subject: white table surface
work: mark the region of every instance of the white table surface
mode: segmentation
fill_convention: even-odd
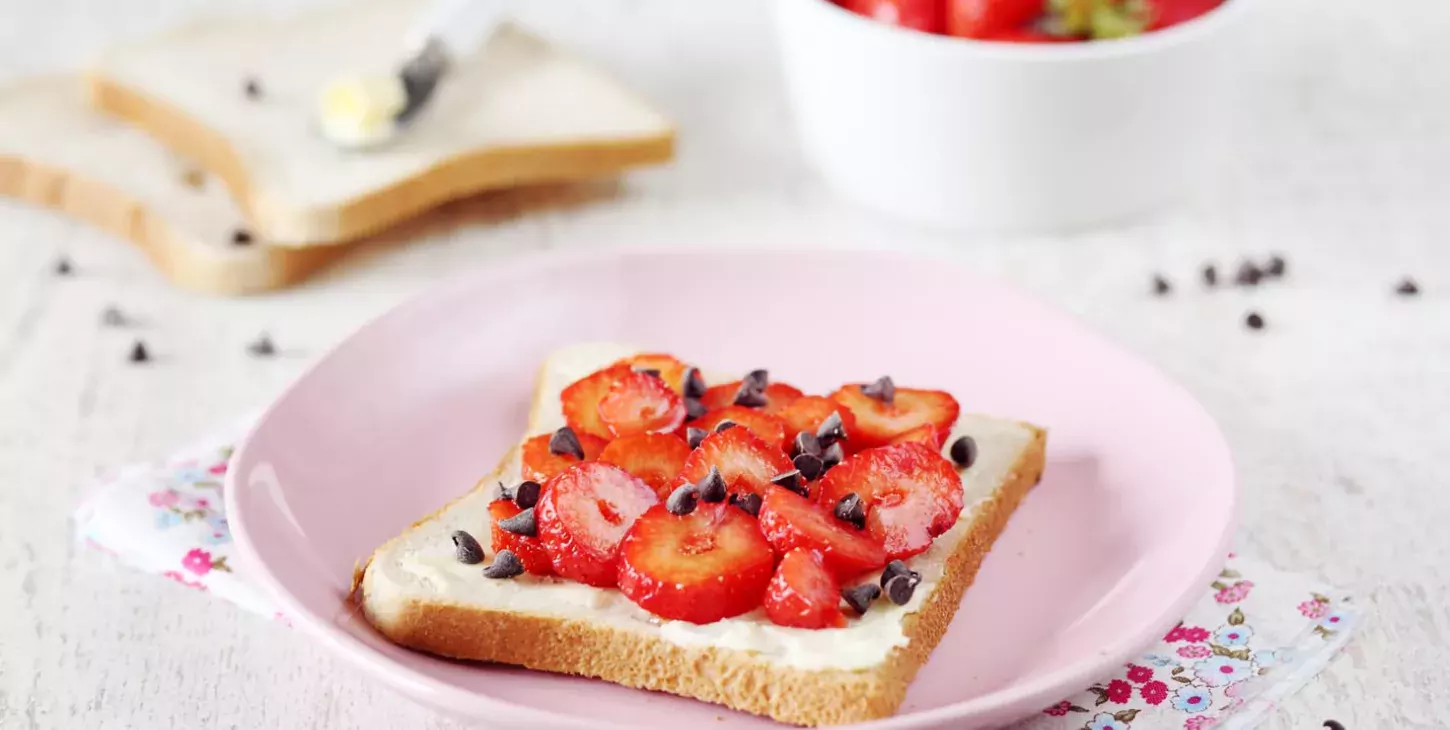
[[[1152,221],[1072,236],[999,239],[923,230],[853,209],[825,192],[796,155],[780,90],[763,1],[537,0],[530,11],[539,26],[625,78],[678,118],[683,133],[677,165],[629,177],[618,190],[580,203],[537,195],[496,199],[454,217],[458,224],[406,249],[368,251],[300,290],[242,300],[203,299],[173,290],[127,245],[57,216],[0,200],[0,688],[2,728],[459,728],[371,683],[292,632],[158,579],[123,571],[69,541],[67,517],[98,469],[153,457],[275,394],[310,361],[365,320],[460,269],[487,265],[523,250],[619,243],[860,246],[945,250],[1070,310],[1179,378],[1219,420],[1238,459],[1244,497],[1242,548],[1281,565],[1362,589],[1372,620],[1341,661],[1281,708],[1271,727],[1314,728],[1331,716],[1355,730],[1449,727],[1450,525],[1450,202],[1450,7],[1441,0],[1263,2],[1256,48],[1258,72],[1239,147],[1197,199]],[[0,74],[9,77],[76,64],[108,43],[180,21],[208,4],[198,0],[2,0],[0,15]],[[1286,283],[1253,291],[1203,292],[1192,278],[1201,261],[1283,252],[1292,268]],[[98,315],[109,303],[146,318],[136,332],[98,328]],[[266,363],[246,357],[244,344],[265,329],[289,355]],[[129,367],[124,355],[138,333],[160,358],[151,368]],[[1168,273],[1181,286],[1164,301],[1145,293],[1152,271]],[[1397,299],[1390,290],[1402,274],[1416,274],[1426,291],[1418,300]],[[76,262],[77,276],[61,280],[48,273],[62,251]],[[1263,311],[1268,329],[1250,334],[1239,321],[1249,307]],[[259,9],[231,0],[235,13]]]

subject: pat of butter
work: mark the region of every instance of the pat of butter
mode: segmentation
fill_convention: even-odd
[[[336,144],[352,147],[378,144],[390,138],[394,132],[396,115],[406,106],[406,93],[401,81],[396,75],[378,75],[374,76],[350,76],[337,79],[328,84],[319,96],[317,113],[319,125],[323,134]]]

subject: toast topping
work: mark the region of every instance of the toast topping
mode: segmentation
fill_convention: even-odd
[[[691,450],[684,440],[673,434],[641,434],[617,439],[609,443],[598,456],[599,461],[616,465],[648,484],[662,500],[670,495],[674,482]]]
[[[485,557],[484,550],[474,537],[466,531],[459,530],[453,532],[451,537],[455,547],[456,556],[459,562],[466,564],[477,564],[482,562]]]
[[[781,419],[773,415],[738,405],[731,405],[711,411],[695,422],[695,426],[707,430],[720,430],[720,426],[726,423],[743,426],[748,429],[763,441],[778,449],[784,449],[787,441],[787,427]]]
[[[834,509],[834,514],[837,518],[854,526],[858,529],[865,529],[865,513],[864,506],[858,494],[850,492],[839,500]]]
[[[954,441],[951,445],[950,450],[951,459],[959,468],[964,469],[970,468],[976,460],[978,449],[976,442],[971,436],[962,436]]]
[[[956,422],[960,409],[956,400],[949,394],[942,391],[893,387],[893,399],[888,403],[869,394],[864,390],[874,384],[848,385],[832,393],[830,398],[852,412],[857,427],[851,431],[853,448],[866,448],[888,444],[894,438],[925,423],[947,431]]]
[[[700,418],[708,413],[708,409],[702,402],[695,398],[686,397],[684,401],[686,412],[686,421],[693,421]]]
[[[807,430],[802,430],[797,433],[792,443],[791,453],[792,457],[798,456],[804,454],[808,454],[819,457],[822,452],[822,447],[819,441],[811,431]]]
[[[884,404],[889,405],[893,404],[895,396],[895,386],[891,376],[882,376],[872,383],[861,386],[861,390],[863,394],[879,401]]]
[[[840,464],[845,459],[845,453],[841,443],[833,443],[823,451],[822,460],[822,471],[827,471]]]
[[[796,493],[803,497],[809,497],[810,493],[800,470],[796,469],[777,475],[771,479],[771,483],[775,485]]]
[[[522,473],[525,479],[541,483],[574,464],[597,458],[608,443],[604,439],[585,434],[577,434],[567,426],[551,434],[538,435],[527,439],[521,446]]]
[[[726,500],[727,485],[718,467],[711,466],[707,474],[694,486],[702,502],[715,503]]]
[[[820,555],[812,550],[797,548],[786,553],[770,582],[764,600],[765,612],[774,623],[785,626],[809,629],[839,628],[846,625],[846,618],[839,608],[840,590],[834,578],[825,568]]]
[[[584,450],[577,436],[571,428],[564,426],[557,430],[548,439],[548,450],[551,455],[563,456],[567,455],[581,461],[586,458]]]
[[[683,387],[682,394],[687,398],[699,399],[703,397],[708,390],[698,368],[691,366],[686,368],[683,379]]]
[[[517,503],[506,498],[495,500],[489,504],[489,512],[492,519],[491,532],[491,545],[496,554],[507,550],[518,559],[526,571],[534,575],[545,576],[554,575],[551,559],[540,540],[535,536],[519,534],[504,528],[502,523],[518,516],[524,511]],[[529,511],[536,514],[535,510]]]
[[[493,562],[484,569],[484,575],[491,579],[507,579],[515,577],[523,573],[525,569],[519,558],[512,552],[506,549],[496,554]]]
[[[914,442],[924,444],[935,450],[941,450],[942,442],[948,433],[930,424],[924,424],[900,435],[891,440],[890,444],[896,444]]]
[[[688,427],[686,431],[687,444],[692,450],[699,447],[701,442],[709,432],[703,429],[692,427]]]
[[[778,414],[795,401],[803,396],[802,391],[784,383],[768,383],[752,374],[742,380],[719,385],[708,388],[701,397],[701,401],[712,410],[734,405],[762,410],[767,413]]]
[[[536,510],[539,538],[550,556],[555,571],[563,577],[597,587],[615,586],[619,544],[636,518],[659,501],[655,492],[645,483],[617,466],[596,462],[584,462],[571,467],[548,481]]]
[[[679,486],[671,493],[666,501],[666,508],[672,514],[679,516],[687,515],[695,510],[699,502],[699,491],[697,487],[688,484]]]
[[[796,469],[808,481],[817,479],[824,472],[825,468],[822,458],[816,455],[808,453],[802,453],[794,458],[792,462]]]
[[[530,537],[537,537],[537,527],[535,515],[535,509],[531,507],[522,511],[511,517],[496,522],[500,528],[512,534]]]
[[[872,603],[881,595],[882,591],[880,587],[874,584],[865,584],[842,590],[842,598],[858,616],[864,615],[869,609]]]
[[[686,407],[681,397],[660,377],[631,370],[619,374],[609,386],[597,406],[598,416],[608,430],[611,438],[650,433],[666,433],[676,431],[683,423],[687,415]]]
[[[534,481],[524,481],[513,489],[513,500],[518,507],[522,509],[527,509],[535,507],[541,494],[541,484]]]
[[[696,369],[687,365],[671,355],[662,353],[644,353],[625,358],[616,363],[630,366],[634,370],[661,378],[667,386],[683,397],[691,397],[686,387],[689,371],[694,370],[698,373]]]
[[[621,592],[633,602],[661,618],[704,624],[745,613],[760,606],[774,566],[775,556],[750,516],[725,504],[700,504],[694,512],[684,516],[673,515],[663,506],[654,507],[639,518],[622,541],[618,581]]]
[[[910,601],[916,587],[921,581],[922,577],[920,573],[912,570],[901,560],[892,560],[884,569],[880,580],[880,584],[889,599],[896,605],[904,605]]]
[[[762,498],[758,495],[750,493],[739,494],[740,493],[730,495],[729,503],[737,506],[753,517],[758,517],[763,503]]]
[[[797,548],[805,548],[820,553],[825,566],[836,576],[846,578],[879,568],[886,563],[887,557],[881,546],[867,535],[844,527],[815,502],[783,489],[773,489],[764,497],[760,515],[760,527],[768,542],[781,554]]]
[[[849,438],[844,426],[843,419],[838,410],[833,410],[822,422],[818,428],[815,435],[819,444],[828,447]]]
[[[963,507],[961,479],[954,468],[937,452],[917,442],[870,449],[857,453],[829,472],[820,482],[820,498],[832,506],[850,494],[856,494],[865,506],[865,531],[882,544],[891,558],[904,558],[924,552],[935,538],[955,523]]]
[[[840,418],[843,432],[854,435],[856,427],[854,414],[840,404],[828,398],[819,396],[805,396],[794,401],[778,414],[786,423],[788,433],[797,434],[807,431],[813,438],[825,422],[834,414]],[[819,455],[819,449],[824,449],[830,443],[819,443],[818,449],[814,449],[810,452]]]
[[[766,490],[771,488],[770,479],[774,476],[792,469],[790,462],[779,449],[771,446],[756,436],[747,428],[734,428],[707,436],[696,449],[690,453],[680,474],[680,482],[699,483],[713,467],[719,472],[729,492],[743,492],[763,495]],[[702,488],[702,498],[706,494]]]

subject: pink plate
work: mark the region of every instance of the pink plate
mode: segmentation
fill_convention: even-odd
[[[1149,366],[1050,308],[944,261],[879,253],[567,253],[523,260],[479,273],[400,307],[346,340],[273,404],[234,456],[228,479],[227,504],[243,561],[301,627],[350,662],[409,697],[449,713],[489,720],[490,726],[547,729],[762,727],[773,723],[704,703],[592,681],[506,667],[439,660],[394,646],[375,633],[345,601],[356,560],[471,486],[521,434],[536,367],[550,349],[583,340],[612,340],[667,351],[726,373],[767,366],[775,377],[811,391],[890,372],[897,382],[950,390],[968,410],[1030,420],[1050,428],[1046,477],[1016,514],[897,715],[859,728],[987,727],[1025,717],[1107,675],[1174,624],[1219,569],[1233,521],[1235,490],[1231,458],[1216,426],[1189,394]]]

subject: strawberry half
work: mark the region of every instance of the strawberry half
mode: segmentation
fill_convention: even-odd
[[[784,452],[764,442],[747,428],[739,427],[706,436],[699,446],[691,452],[674,484],[697,483],[707,475],[711,467],[717,467],[726,483],[728,493],[746,493],[764,496],[772,487],[770,479],[794,468]]]
[[[545,483],[536,511],[539,538],[548,552],[556,573],[571,580],[599,587],[614,587],[617,578],[618,547],[626,532],[638,517],[659,501],[654,491],[645,483],[617,466],[596,462],[583,462],[567,469]]]
[[[773,382],[768,384],[762,392],[766,400],[765,405],[760,407],[763,412],[774,414],[779,412],[803,395],[802,391],[787,384]],[[733,406],[742,381],[736,381],[708,388],[701,400],[702,404],[712,410]]]
[[[615,365],[625,365],[638,370],[650,369],[659,371],[659,377],[664,380],[667,385],[678,394],[684,395],[683,382],[688,366],[684,363],[671,355],[662,353],[641,353],[618,361]]]
[[[510,550],[517,556],[527,572],[535,575],[546,576],[555,574],[550,557],[538,538],[509,532],[499,527],[498,522],[515,516],[524,511],[511,500],[499,499],[489,503],[489,512],[492,519],[491,526],[491,546],[495,554],[502,550]]]
[[[840,628],[846,626],[846,618],[839,605],[841,600],[840,588],[835,579],[824,566],[820,555],[807,549],[798,548],[786,553],[766,589],[764,600],[765,612],[772,622],[784,626],[808,629]]]
[[[701,504],[692,512],[681,517],[670,513],[662,504],[649,509],[630,529],[621,546],[618,582],[621,592],[640,607],[662,618],[703,624],[746,613],[760,605],[774,566],[774,555],[749,514],[726,503]]]
[[[868,571],[879,569],[887,563],[887,555],[882,546],[862,532],[837,519],[827,508],[789,490],[776,488],[765,494],[759,517],[761,530],[776,552],[784,554],[797,549],[805,549],[819,552],[828,571],[841,579],[853,578]]]
[[[921,425],[929,424],[943,431],[948,431],[957,420],[960,410],[959,403],[949,394],[942,391],[896,388],[890,402],[879,400],[864,393],[860,383],[845,386],[831,394],[830,398],[852,411],[856,425],[855,431],[848,431],[851,446],[857,450],[889,444],[892,440]]]
[[[824,506],[834,505],[849,493],[860,496],[866,511],[866,533],[881,543],[890,559],[906,558],[926,551],[934,537],[953,527],[963,508],[963,489],[958,471],[936,450],[923,444],[914,442],[865,450],[850,457],[828,472],[819,483],[818,498]]]
[[[617,439],[609,443],[598,456],[598,461],[616,465],[643,481],[653,489],[661,500],[666,499],[675,485],[674,480],[681,470],[691,450],[687,443],[680,437],[670,434],[641,434]]]
[[[683,423],[686,416],[686,408],[683,399],[658,376],[630,370],[619,375],[608,387],[598,405],[598,415],[612,438],[649,433],[666,433],[676,431]]]
[[[575,456],[567,454],[555,454],[550,452],[549,445],[552,434],[544,434],[527,439],[521,446],[522,471],[524,479],[542,483],[572,465],[581,462]],[[586,461],[598,458],[608,442],[603,439],[583,433],[575,433],[583,450]]]
[[[631,374],[633,370],[627,365],[617,364],[595,372],[570,384],[561,391],[562,411],[568,426],[579,436],[588,435],[607,440],[615,436],[600,416],[599,409],[600,404],[616,381]]]
[[[939,452],[942,449],[947,432],[940,429],[930,424],[924,424],[900,435],[891,440],[889,444],[913,443],[921,443]]]
[[[768,413],[741,406],[727,406],[710,412],[690,424],[690,426],[712,432],[721,422],[728,420],[748,429],[763,441],[783,451],[787,443],[786,425],[781,419]]]
[[[856,418],[850,409],[837,402],[823,396],[807,396],[794,401],[778,415],[786,424],[788,438],[793,439],[796,434],[806,430],[814,435],[823,422],[833,413],[839,413],[847,436],[844,446],[854,444],[856,437]]]

